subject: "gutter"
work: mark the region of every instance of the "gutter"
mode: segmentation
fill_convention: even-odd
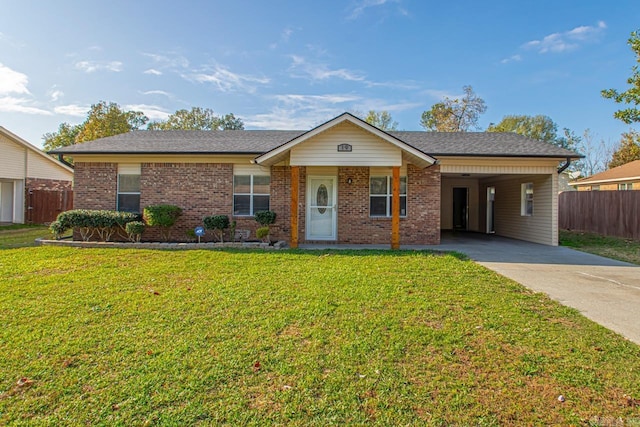
[[[571,162],[571,157],[567,157],[566,159],[566,163],[559,168],[557,172],[559,174],[560,174],[570,166]]]
[[[74,167],[75,166],[64,159],[64,155],[60,153],[59,155],[58,153],[58,160],[63,164],[73,169]]]

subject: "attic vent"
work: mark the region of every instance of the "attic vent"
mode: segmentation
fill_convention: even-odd
[[[346,144],[341,144],[337,145],[337,151],[340,152],[352,152],[352,145],[348,144],[344,143]]]

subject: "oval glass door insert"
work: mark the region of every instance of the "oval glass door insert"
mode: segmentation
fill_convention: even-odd
[[[322,184],[318,187],[316,197],[316,206],[318,206],[318,211],[320,214],[324,214],[326,212],[326,208],[320,206],[327,206],[328,202],[328,192],[327,187],[323,184]]]

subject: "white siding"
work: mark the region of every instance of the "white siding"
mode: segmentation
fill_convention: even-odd
[[[257,165],[245,164],[234,164],[233,171],[234,175],[255,175],[270,176],[270,169],[271,168]]]
[[[453,188],[461,187],[468,188],[468,230],[473,231],[480,231],[479,224],[479,195],[478,191],[479,187],[477,179],[452,178],[442,177],[441,182],[441,230],[449,230],[453,228]]]
[[[25,179],[25,148],[17,144],[3,135],[0,135],[0,178],[19,179]]]
[[[60,180],[71,181],[73,180],[73,173],[67,170],[39,154],[30,150],[28,152],[27,176],[31,178],[36,178]]]
[[[125,175],[140,175],[141,173],[141,165],[139,164],[129,164],[121,163],[119,164],[118,165],[118,174]]]
[[[290,165],[301,166],[402,166],[402,151],[388,142],[348,122],[343,122],[292,148],[290,154]],[[352,145],[352,152],[337,152],[337,146],[344,143]]]
[[[484,174],[550,174],[557,170],[556,166],[532,165],[514,165],[507,164],[503,165],[441,165],[441,173],[454,173],[459,174],[463,173]]]
[[[482,191],[486,191],[486,186],[496,186],[495,207],[495,230],[497,235],[549,245],[557,245],[557,178],[556,173],[545,175],[539,175],[519,176],[508,179],[490,180],[483,181]],[[533,216],[521,216],[521,184],[530,182],[534,184],[533,209]]]

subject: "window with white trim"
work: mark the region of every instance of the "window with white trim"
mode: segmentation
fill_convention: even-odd
[[[619,183],[618,186],[618,190],[632,190],[633,188],[633,183]]]
[[[530,183],[521,183],[521,216],[533,216],[533,204],[534,188],[533,183],[529,182]]]
[[[141,169],[140,164],[119,164],[118,167],[117,194],[117,210],[120,211],[138,213],[140,212],[140,181]]]
[[[234,216],[253,216],[256,212],[269,210],[270,206],[270,176],[257,174],[242,174],[234,175]]]
[[[370,217],[392,217],[392,176],[370,176]],[[407,211],[407,177],[404,176],[400,178],[400,217],[406,217]]]

